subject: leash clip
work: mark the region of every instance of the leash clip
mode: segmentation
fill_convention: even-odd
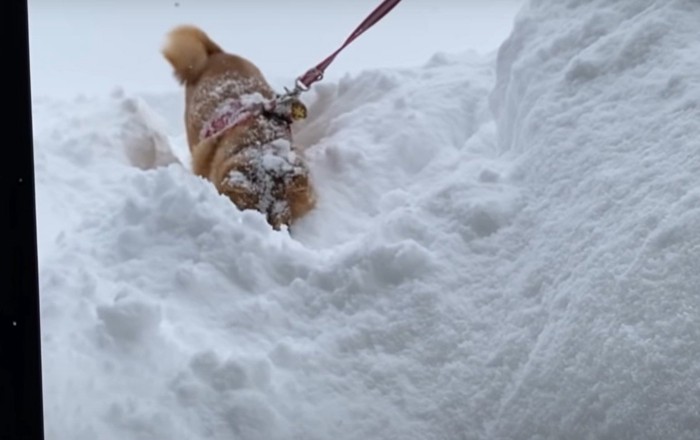
[[[305,91],[298,86],[291,90],[285,87],[284,86],[285,93],[277,96],[275,100],[272,103],[268,110],[282,116],[292,122],[304,119],[307,117],[307,108],[301,101],[299,98],[300,93]]]

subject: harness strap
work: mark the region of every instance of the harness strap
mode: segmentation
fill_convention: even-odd
[[[236,110],[226,112],[208,122],[203,128],[199,138],[203,140],[236,126],[250,119],[255,114],[246,108],[241,107]]]
[[[291,125],[294,121],[305,118],[307,112],[306,107],[299,101],[291,98],[282,100],[278,99],[273,99],[255,103],[244,105],[239,101],[228,101],[224,104],[228,109],[210,120],[202,129],[199,138],[203,140],[211,137],[242,124],[257,116],[261,115],[269,119],[273,119],[286,126],[287,130],[291,130]]]

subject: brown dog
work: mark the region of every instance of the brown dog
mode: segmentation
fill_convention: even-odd
[[[174,28],[168,35],[162,53],[174,69],[175,76],[185,87],[185,124],[194,173],[211,181],[220,193],[230,198],[240,210],[255,209],[266,215],[268,222],[277,230],[283,224],[288,226],[311,210],[315,203],[308,169],[302,154],[292,142],[291,127],[292,120],[283,112],[270,111],[268,105],[276,96],[258,68],[248,60],[225,52],[200,29],[194,26],[185,25]]]

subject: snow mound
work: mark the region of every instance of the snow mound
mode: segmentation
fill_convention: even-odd
[[[452,377],[439,371],[453,348],[460,344],[462,323],[459,315],[440,317],[450,306],[460,276],[448,268],[468,246],[487,246],[517,211],[517,191],[499,180],[506,167],[486,154],[497,144],[486,100],[493,78],[492,60],[445,58],[417,70],[372,72],[320,86],[308,96],[312,117],[297,129],[297,141],[306,144],[319,192],[319,209],[291,231],[274,232],[259,212],[240,211],[207,182],[189,173],[186,161],[151,160],[166,145],[181,149],[182,139],[172,135],[172,121],[158,121],[159,107],[172,105],[168,97],[149,96],[144,101],[117,93],[108,99],[59,104],[70,108],[56,113],[53,103],[37,100],[37,115],[51,115],[38,135],[41,204],[63,193],[76,196],[69,204],[45,204],[40,226],[44,232],[41,279],[45,339],[47,427],[50,436],[118,438],[289,438],[290,433],[303,438],[426,436],[452,418],[439,407],[428,405]],[[81,114],[82,122],[76,127],[66,124],[64,115]],[[68,133],[71,143],[55,143],[52,132]],[[78,213],[74,219],[59,216],[65,206]],[[466,403],[460,395],[449,397],[454,406]],[[66,167],[49,166],[52,158],[61,158]],[[76,402],[67,406],[63,397],[70,392]]]
[[[503,397],[493,438],[700,439],[700,365],[696,362],[700,347],[700,321],[695,317],[700,307],[700,192],[700,104],[700,30],[697,25],[699,2],[639,0],[607,2],[593,1],[531,2],[521,15],[510,38],[500,49],[497,83],[490,100],[499,124],[500,149],[515,159],[513,177],[528,197],[521,219],[533,226],[523,231],[529,242],[529,260],[523,274],[537,290],[526,295],[538,303],[539,320],[528,325],[535,332],[512,384]]]

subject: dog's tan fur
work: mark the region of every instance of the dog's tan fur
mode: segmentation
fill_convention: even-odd
[[[227,196],[241,209],[256,209],[266,215],[269,223],[277,229],[284,224],[288,226],[314,208],[314,194],[306,165],[301,151],[296,150],[289,130],[282,130],[268,118],[260,116],[230,128],[211,138],[200,140],[200,134],[204,126],[213,118],[224,99],[240,99],[242,95],[258,93],[268,100],[276,95],[258,68],[251,62],[239,56],[225,52],[200,29],[194,26],[184,25],[174,28],[168,35],[162,53],[174,70],[174,75],[185,88],[185,121],[188,144],[192,155],[192,168],[194,173],[211,181],[219,192]],[[295,171],[284,175],[266,173],[253,158],[266,146],[276,139],[282,139],[292,144],[294,160],[293,167]],[[273,198],[274,204],[264,207],[262,197]],[[243,179],[231,179],[232,172]],[[262,180],[268,182],[266,189],[261,187]],[[273,205],[287,207],[284,209],[273,209]]]

